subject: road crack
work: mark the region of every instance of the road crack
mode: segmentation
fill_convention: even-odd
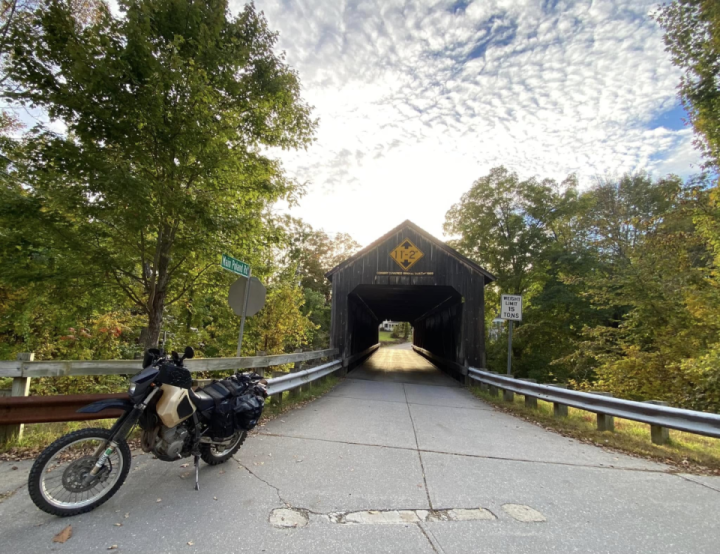
[[[403,384],[403,391],[405,396],[407,408],[413,430],[415,440],[416,444],[416,449],[418,456],[421,468],[429,509],[432,511],[433,507],[430,495],[425,471],[421,453],[418,440],[417,433],[411,411],[409,402],[408,402],[405,384]]]
[[[280,502],[289,508],[293,508],[292,504],[284,499],[279,488],[272,484],[267,481],[255,473],[249,468],[233,456],[233,459],[237,462],[239,467],[241,467],[247,471],[250,475],[264,484],[274,490]]]

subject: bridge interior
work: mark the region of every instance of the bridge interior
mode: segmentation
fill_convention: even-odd
[[[358,285],[349,296],[350,312],[353,316],[349,322],[351,329],[351,352],[359,352],[378,342],[378,325],[385,320],[410,322],[414,330],[414,344],[431,351],[441,357],[451,360],[456,360],[461,338],[463,297],[453,286],[417,285]]]
[[[410,343],[382,347],[377,351],[359,367],[347,375],[352,379],[381,382],[400,383],[431,386],[460,387],[459,383],[450,377],[424,358],[413,351]]]

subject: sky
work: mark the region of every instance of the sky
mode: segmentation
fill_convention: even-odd
[[[346,232],[364,246],[408,218],[442,240],[445,213],[477,179],[502,164],[525,178],[533,177],[561,179],[574,172],[585,187],[596,178],[645,169],[657,177],[671,172],[684,176],[699,172],[700,157],[693,147],[691,130],[682,122],[685,116],[677,98],[678,70],[672,66],[663,45],[661,28],[650,17],[658,3],[641,0],[418,0],[412,1],[254,0],[274,30],[279,32],[278,48],[285,51],[287,61],[300,75],[304,99],[314,107],[314,116],[320,119],[315,142],[307,151],[278,152],[288,175],[306,184],[307,194],[289,213],[331,233]],[[231,0],[234,11],[243,3]]]

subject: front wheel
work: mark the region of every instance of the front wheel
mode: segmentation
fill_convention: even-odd
[[[237,452],[244,442],[248,432],[242,430],[235,434],[228,442],[225,446],[220,446],[204,443],[200,444],[200,454],[203,461],[210,465],[217,465],[223,463],[229,459]]]
[[[42,452],[35,462],[30,472],[28,485],[30,497],[38,508],[53,515],[64,517],[88,512],[105,502],[115,494],[127,477],[131,462],[131,454],[128,444],[123,440],[117,441],[117,447],[109,456],[103,468],[92,478],[87,477],[108,444],[111,436],[110,430],[99,428],[89,428],[73,432],[58,439]]]

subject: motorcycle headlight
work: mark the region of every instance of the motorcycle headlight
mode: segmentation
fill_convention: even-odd
[[[134,396],[137,387],[136,383],[131,383],[129,387],[128,392],[130,396]]]

